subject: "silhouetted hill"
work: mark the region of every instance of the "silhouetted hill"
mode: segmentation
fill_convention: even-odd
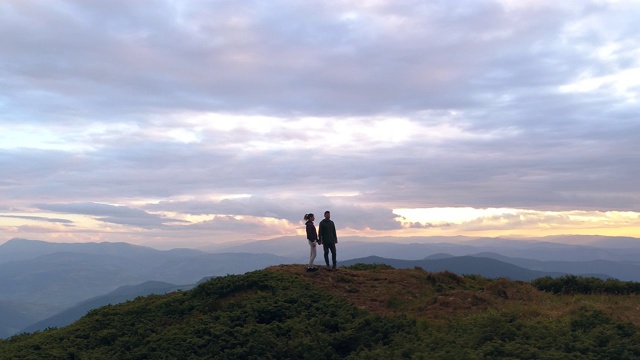
[[[160,281],[175,284],[194,284],[204,278],[234,274],[239,274],[273,265],[292,263],[291,259],[269,254],[209,253],[200,250],[178,249],[163,251],[122,243],[94,243],[70,244],[14,239],[0,245],[0,255],[4,260],[0,265],[0,311],[12,316],[0,316],[0,337],[9,336],[33,323],[54,315],[64,309],[86,300],[109,293],[122,286],[139,284],[148,281]],[[22,312],[9,303],[30,307],[32,311]]]
[[[472,256],[491,258],[533,270],[558,272],[583,276],[588,276],[602,278],[608,278],[610,277],[625,281],[635,281],[640,280],[640,263],[636,262],[619,262],[604,260],[580,261],[545,261],[508,257],[493,253],[480,253]]]
[[[22,302],[0,301],[0,338],[5,338],[11,336],[30,324],[59,310],[58,308],[53,307],[49,307]]]
[[[578,244],[611,249],[621,249],[625,250],[632,249],[636,249],[640,248],[640,238],[636,237],[614,236],[592,235],[556,235],[552,236],[547,236],[538,239],[547,242],[561,243],[568,244]]]
[[[86,315],[88,311],[110,304],[118,304],[135,298],[141,296],[146,296],[152,294],[164,294],[179,290],[187,290],[192,288],[196,285],[186,285],[180,286],[168,283],[156,281],[148,281],[138,285],[123,286],[110,293],[84,301],[55,315],[32,324],[21,330],[20,332],[30,332],[41,331],[49,328],[66,326]]]
[[[465,256],[485,252],[490,252],[516,258],[524,258],[545,261],[583,261],[598,260],[621,261],[635,261],[640,258],[640,238],[610,237],[574,236],[522,239],[496,238],[442,237],[387,237],[383,238],[347,237],[340,237],[338,252],[341,259],[350,259],[371,256],[408,260],[419,260],[434,254],[443,253],[459,256]],[[222,244],[210,247],[208,251],[223,252],[266,253],[297,259],[299,263],[306,255],[305,239],[301,237],[283,237],[267,240],[253,241],[240,244]],[[583,244],[578,243],[582,238],[586,242]],[[564,240],[571,243],[560,243]]]
[[[125,249],[122,255],[63,252],[50,253],[35,258],[8,262],[0,264],[0,300],[39,302],[60,307],[70,306],[80,301],[110,292],[121,286],[137,284],[147,281],[163,281],[180,284],[192,284],[205,277],[242,273],[277,264],[292,263],[290,259],[268,254],[211,254],[198,252],[191,256],[180,255],[171,257],[168,253],[147,254],[143,252],[138,256],[134,256]]]
[[[430,260],[439,259],[443,259],[456,257],[450,254],[441,253],[437,253],[437,254],[430,255],[425,258],[425,259]]]
[[[514,359],[634,359],[640,357],[640,320],[637,316],[637,296],[598,294],[567,295],[542,292],[529,283],[502,279],[491,280],[477,275],[461,276],[448,272],[433,273],[419,269],[394,269],[381,265],[360,264],[335,271],[306,272],[304,265],[283,265],[244,274],[213,278],[191,290],[143,297],[117,305],[110,305],[92,311],[69,326],[0,340],[0,359],[22,358],[139,359],[180,358],[249,359],[396,359],[400,358],[457,359],[509,358]],[[576,284],[576,279],[567,278],[558,284],[563,289],[563,281],[582,286],[598,285],[592,279]]]
[[[136,261],[160,261],[180,257],[190,257],[207,252],[191,249],[176,249],[164,251],[142,246],[119,242],[83,243],[53,243],[36,240],[16,239],[11,239],[0,246],[0,263],[32,259],[48,254],[59,253],[73,253],[90,254],[108,256],[108,255],[131,259],[136,259]]]
[[[420,260],[406,260],[392,259],[373,256],[364,258],[352,259],[341,262],[341,265],[348,266],[359,263],[370,264],[385,264],[399,269],[419,267],[427,271],[435,272],[448,271],[458,274],[474,274],[483,276],[489,278],[507,278],[513,280],[520,280],[527,281],[546,276],[550,276],[555,277],[564,275],[563,273],[531,270],[504,262],[489,258],[475,257],[471,256],[451,257],[445,257],[441,254],[436,258],[431,258]]]

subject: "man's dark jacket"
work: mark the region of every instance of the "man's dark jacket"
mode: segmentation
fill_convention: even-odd
[[[323,219],[319,224],[319,229],[318,236],[320,240],[323,244],[329,244],[333,243],[333,244],[337,243],[337,238],[336,229],[333,221],[329,219]]]

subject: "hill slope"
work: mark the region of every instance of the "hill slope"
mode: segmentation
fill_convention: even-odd
[[[192,285],[177,286],[173,284],[155,281],[149,281],[138,285],[133,285],[123,286],[107,294],[89,299],[67,309],[43,320],[31,324],[20,331],[23,332],[32,332],[44,330],[51,327],[60,327],[68,325],[79,319],[89,311],[106,305],[117,304],[134,299],[140,296],[146,296],[152,294],[163,294],[180,290],[189,289],[193,287]]]
[[[53,306],[68,307],[81,301],[113,291],[121,286],[138,284],[147,281],[160,281],[178,284],[192,284],[207,276],[217,276],[242,273],[259,269],[275,264],[290,263],[289,259],[267,254],[213,254],[199,253],[186,255],[180,254],[173,257],[174,252],[152,250],[140,256],[131,255],[129,251],[122,251],[123,255],[98,254],[75,252],[55,252],[30,259],[0,263],[0,300],[20,302],[38,302]]]
[[[28,303],[22,302],[18,302],[4,301],[0,300],[0,339],[5,338],[17,333],[22,329],[36,321],[60,310],[57,308],[45,308]]]
[[[192,358],[236,359],[241,358],[286,359],[383,359],[408,358],[451,359],[518,358],[523,359],[632,359],[640,357],[640,335],[636,313],[639,302],[636,296],[584,295],[554,295],[538,291],[530,283],[488,279],[478,276],[459,276],[450,272],[432,273],[418,269],[398,269],[360,264],[348,269],[307,273],[302,265],[282,265],[241,275],[233,275],[212,279],[191,290],[147,297],[94,310],[72,325],[33,334],[16,336],[0,342],[0,358],[89,358],[93,359]]]
[[[410,268],[419,267],[432,272],[448,271],[460,274],[475,274],[490,278],[495,278],[504,277],[513,280],[520,280],[527,281],[546,276],[560,276],[564,273],[532,270],[528,269],[502,261],[490,258],[471,256],[447,257],[417,260],[405,260],[385,258],[374,256],[368,256],[370,257],[347,260],[340,263],[343,265],[351,265],[359,263],[370,264],[386,264],[396,268]]]

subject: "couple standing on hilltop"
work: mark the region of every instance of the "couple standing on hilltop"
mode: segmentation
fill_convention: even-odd
[[[316,246],[320,244],[323,246],[324,252],[324,259],[326,264],[326,268],[336,270],[336,243],[338,243],[335,225],[331,219],[330,221],[330,211],[325,211],[323,220],[319,224],[317,233],[313,222],[315,219],[314,214],[310,213],[304,215],[304,220],[306,220],[306,231],[307,237],[310,247],[310,259],[307,267],[307,271],[315,271],[316,269],[313,263],[316,256]],[[332,257],[332,267],[330,267],[328,255],[330,250]]]

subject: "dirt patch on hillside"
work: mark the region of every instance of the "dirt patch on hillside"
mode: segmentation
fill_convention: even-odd
[[[489,310],[504,311],[514,314],[522,319],[551,319],[566,316],[589,309],[601,311],[614,318],[640,325],[640,296],[635,294],[629,295],[556,295],[540,291],[527,282],[504,279],[489,279],[474,275],[460,276],[450,272],[430,273],[420,268],[408,269],[397,269],[381,266],[362,270],[351,268],[340,268],[334,272],[321,267],[315,272],[307,272],[305,265],[280,265],[267,268],[266,271],[277,271],[291,274],[311,283],[315,287],[335,293],[360,308],[382,315],[407,315],[429,320],[440,320],[445,321],[457,317]]]
[[[359,308],[383,315],[406,314],[435,319],[445,319],[453,315],[486,310],[490,307],[501,307],[511,294],[519,293],[520,300],[534,296],[537,291],[525,283],[516,286],[521,289],[496,288],[495,283],[486,290],[485,286],[491,281],[486,279],[472,280],[447,272],[437,273],[430,273],[421,269],[390,269],[356,270],[341,268],[335,271],[320,268],[315,272],[307,272],[305,265],[281,265],[268,268],[267,271],[276,271],[288,273],[310,282],[316,287],[338,294]]]

